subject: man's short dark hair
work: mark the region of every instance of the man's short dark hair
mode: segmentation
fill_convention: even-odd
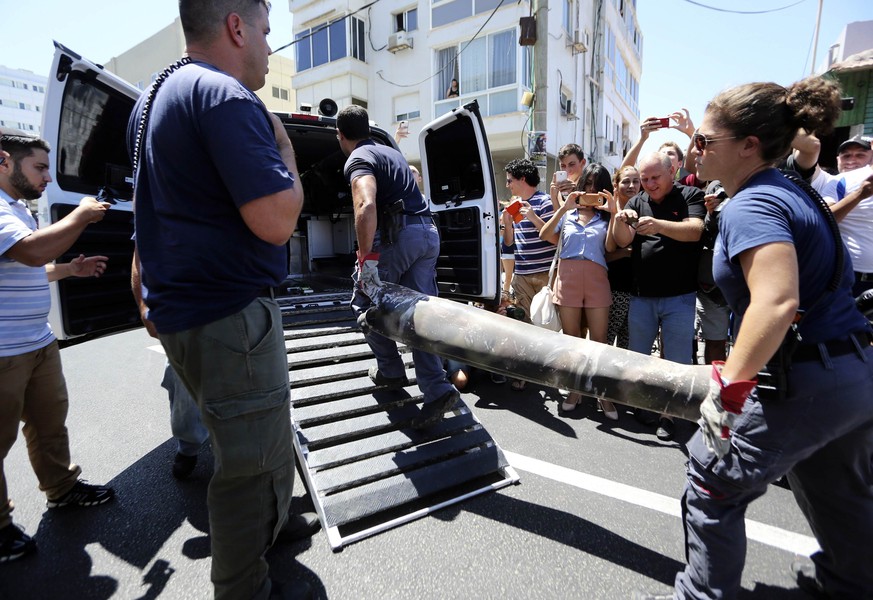
[[[540,182],[540,177],[538,169],[530,160],[524,159],[512,159],[505,167],[505,171],[518,180],[524,180],[529,186],[536,187]]]
[[[246,22],[253,21],[257,16],[256,12],[262,5],[270,11],[270,2],[263,0],[179,0],[179,8],[180,18],[186,41],[191,42],[203,42],[213,39],[219,32],[223,26],[228,15],[232,13],[238,13]]]
[[[582,148],[577,144],[573,143],[569,143],[561,147],[558,152],[557,157],[559,161],[569,155],[574,154],[576,155],[580,162],[585,162],[585,157]]]
[[[50,145],[44,140],[35,136],[31,136],[14,134],[5,134],[0,134],[0,148],[8,152],[12,159],[16,162],[33,155],[35,149],[40,149],[50,153]]]
[[[336,117],[336,125],[337,129],[346,139],[354,141],[366,139],[370,137],[370,132],[369,117],[367,111],[363,107],[356,105],[349,105],[341,110]]]
[[[674,149],[681,167],[684,160],[684,153],[680,146],[676,142],[672,141],[666,141],[659,147],[659,151],[665,147],[669,147]]]

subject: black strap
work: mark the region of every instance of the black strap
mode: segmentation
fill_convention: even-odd
[[[815,204],[826,221],[833,236],[836,247],[835,268],[831,278],[826,288],[809,307],[798,311],[800,317],[794,322],[795,326],[825,297],[838,289],[842,277],[845,261],[842,239],[836,220],[826,201],[822,197],[808,182],[790,173],[783,172],[783,176],[797,185]]]
[[[135,139],[133,152],[132,165],[133,174],[135,183],[140,159],[140,152],[146,132],[146,128],[149,120],[151,107],[157,92],[169,75],[183,66],[192,62],[191,58],[186,56],[165,68],[156,79],[155,82],[150,89],[149,94],[144,104]]]

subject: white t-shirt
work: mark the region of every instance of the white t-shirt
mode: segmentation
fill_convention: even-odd
[[[856,272],[873,273],[873,196],[859,202],[839,223],[840,230],[852,257],[853,267]],[[845,191],[842,197],[851,193],[857,189],[864,180],[873,175],[873,167],[868,166],[841,174],[839,178],[842,186],[838,182],[837,187],[843,187]]]

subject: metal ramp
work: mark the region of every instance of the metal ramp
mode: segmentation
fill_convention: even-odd
[[[281,299],[291,378],[292,423],[295,447],[305,482],[333,550],[339,550],[346,545],[466,499],[519,481],[518,477],[493,439],[462,401],[442,423],[421,432],[407,427],[422,399],[415,382],[410,350],[401,347],[411,385],[402,391],[375,387],[366,372],[376,362],[351,312],[347,293],[344,299],[329,298]]]

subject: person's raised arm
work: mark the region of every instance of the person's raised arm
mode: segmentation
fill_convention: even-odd
[[[648,138],[651,132],[661,128],[660,119],[656,117],[650,117],[641,123],[640,128],[640,137],[630,148],[618,170],[620,171],[626,167],[635,165],[639,156],[642,147]]]
[[[873,196],[873,174],[859,184],[857,189],[848,194],[841,200],[829,206],[837,222],[839,222],[864,199]]]
[[[812,133],[806,132],[803,128],[799,129],[792,142],[793,153],[796,166],[802,171],[807,171],[815,169],[818,163],[821,146],[820,140]],[[801,173],[804,178],[810,179],[814,175],[814,171],[810,174]]]
[[[58,222],[36,230],[30,235],[20,240],[4,253],[8,258],[31,267],[41,267],[56,259],[70,248],[89,224],[98,222],[103,219],[109,204],[100,202],[90,197],[84,197],[74,210]]]
[[[539,231],[539,235],[540,239],[556,245],[560,235],[560,231],[555,230],[562,221],[565,215],[571,207],[575,208],[576,204],[575,202],[576,198],[582,192],[572,192],[566,201],[557,208],[548,221],[546,221]]]

